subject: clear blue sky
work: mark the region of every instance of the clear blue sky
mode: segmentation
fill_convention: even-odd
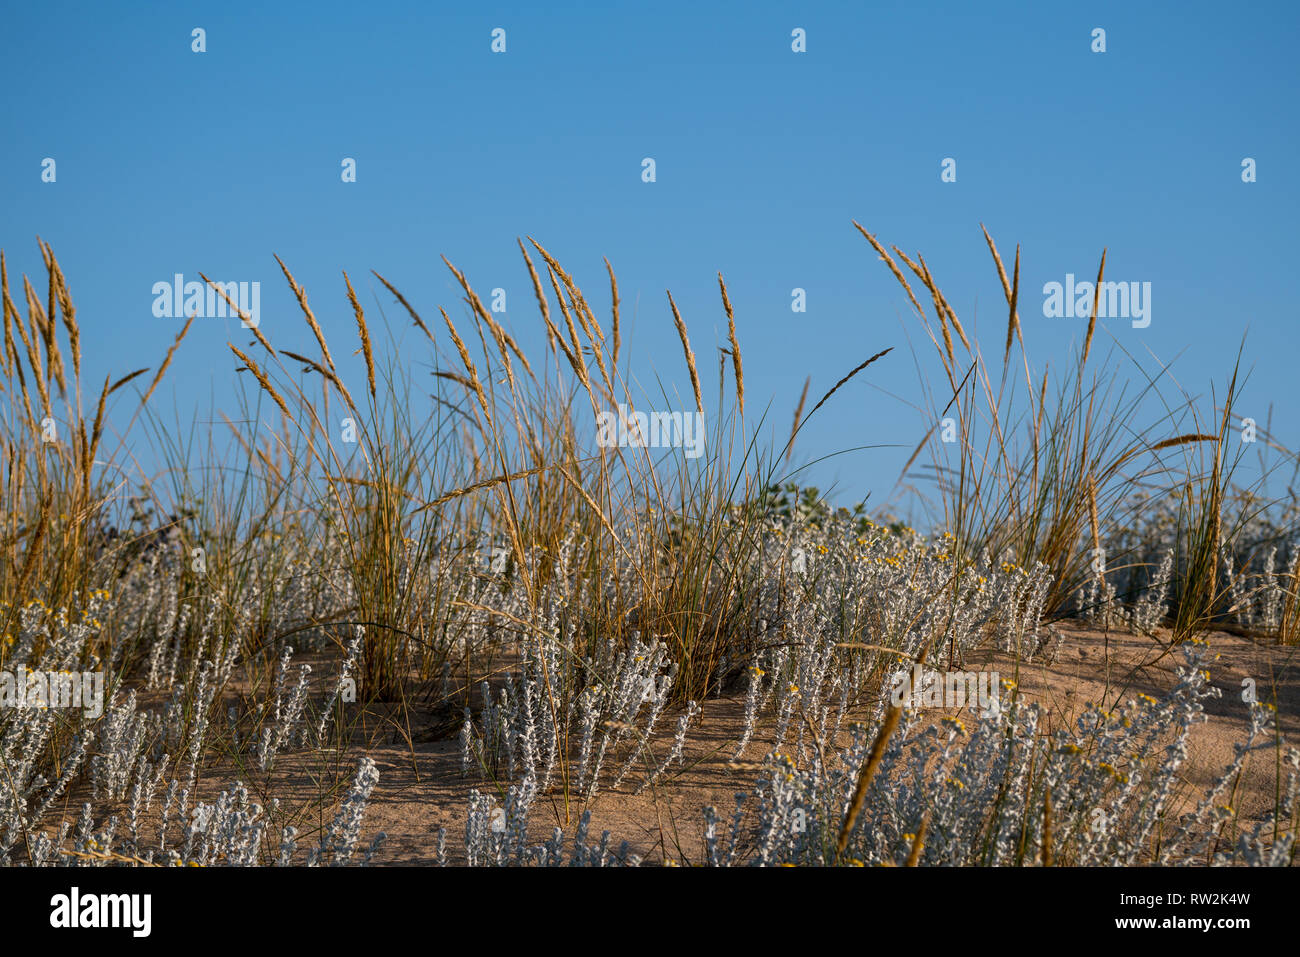
[[[1109,247],[1107,278],[1152,283],[1152,325],[1137,331],[1125,319],[1103,323],[1129,351],[1177,360],[1178,380],[1195,393],[1222,379],[1244,330],[1252,376],[1242,409],[1263,421],[1273,403],[1275,432],[1291,447],[1300,446],[1296,282],[1297,138],[1297,4],[961,3],[866,3],[444,4],[41,3],[10,6],[0,36],[4,129],[0,161],[0,237],[12,276],[41,274],[36,235],[50,242],[67,272],[83,329],[87,383],[160,361],[180,322],[152,316],[152,284],[176,274],[262,282],[262,328],[278,346],[309,353],[315,348],[271,255],[278,252],[304,284],[336,354],[350,351],[355,331],[339,271],[348,270],[372,318],[378,316],[371,267],[394,281],[428,319],[440,304],[459,317],[459,291],[437,257],[446,253],[481,291],[507,289],[509,322],[527,349],[545,341],[514,237],[535,235],[577,276],[598,311],[609,308],[602,256],[618,271],[633,372],[653,388],[655,375],[690,395],[664,292],[672,289],[711,381],[726,331],[714,276],[725,273],[737,315],[751,418],[770,399],[777,430],[784,433],[806,375],[813,400],[853,365],[887,345],[898,348],[817,415],[798,447],[804,460],[850,446],[887,442],[907,448],[844,455],[813,470],[812,479],[881,502],[924,426],[906,403],[921,397],[907,336],[938,374],[897,284],[850,224],[855,217],[887,243],[923,253],[960,318],[997,354],[1006,310],[978,225],[984,221],[1007,256],[1022,243],[1022,317],[1034,365],[1065,363],[1085,321],[1042,317],[1043,283],[1093,277],[1102,247]],[[199,319],[153,402],[161,412],[234,408],[229,341],[248,341],[236,322]],[[411,363],[428,363],[427,348],[378,289]],[[357,159],[358,182],[340,182],[341,158]],[[792,288],[807,290],[807,313],[791,313]],[[1241,182],[1242,158],[1257,160],[1258,182]],[[206,29],[207,53],[191,53],[192,28]],[[957,182],[940,182],[943,158],[957,159]],[[494,27],[507,30],[507,53],[490,52]],[[656,159],[657,183],[641,182],[641,159]],[[793,28],[807,30],[807,53],[791,52]],[[41,182],[43,158],[57,160],[57,183]],[[1106,29],[1106,53],[1090,51],[1093,28]],[[124,419],[135,403],[124,395],[115,408]]]

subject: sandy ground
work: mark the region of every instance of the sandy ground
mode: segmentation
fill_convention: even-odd
[[[388,836],[375,857],[375,865],[426,865],[434,863],[438,828],[446,827],[448,863],[464,862],[463,842],[469,791],[496,789],[479,774],[462,776],[457,714],[416,708],[408,725],[371,711],[358,723],[356,754],[332,754],[332,767],[321,773],[321,754],[281,754],[270,777],[255,769],[215,768],[208,771],[203,791],[205,800],[236,777],[246,782],[255,799],[267,806],[274,795],[291,815],[279,823],[294,823],[305,834],[328,823],[362,749],[375,760],[381,776],[364,816],[363,841],[382,831]],[[725,824],[734,807],[734,793],[751,789],[758,773],[745,762],[760,762],[772,744],[774,721],[762,721],[739,766],[730,760],[743,728],[743,693],[707,700],[687,739],[683,762],[638,796],[633,793],[641,779],[634,769],[617,792],[603,786],[589,806],[592,813],[589,842],[610,830],[614,849],[624,839],[646,862],[695,862],[703,855],[703,807],[712,804]],[[1175,684],[1182,656],[1156,639],[1117,632],[1107,634],[1065,621],[1057,625],[1065,637],[1053,661],[1020,666],[1019,683],[1023,695],[1048,710],[1053,727],[1072,720],[1094,702],[1117,703],[1144,693],[1157,697]],[[1179,810],[1189,808],[1233,759],[1233,745],[1243,739],[1249,718],[1241,696],[1243,678],[1255,680],[1259,699],[1277,703],[1280,730],[1289,741],[1300,741],[1300,648],[1266,646],[1244,637],[1215,631],[1207,636],[1212,650],[1220,656],[1210,674],[1223,696],[1206,703],[1207,720],[1194,728],[1181,779],[1186,788],[1178,798]],[[1273,807],[1276,772],[1272,750],[1251,757],[1234,802],[1244,820],[1259,819]],[[535,803],[529,822],[529,844],[541,843],[560,825],[570,841],[584,806],[555,786]],[[1008,655],[990,653],[967,657],[964,668],[993,670],[1012,678],[1016,668]],[[665,715],[651,747],[656,761],[666,754],[676,717]],[[938,720],[945,712],[928,710],[926,720]]]
[[[591,836],[608,828],[615,844],[624,839],[647,861],[692,861],[701,857],[704,806],[713,805],[725,821],[732,813],[735,792],[751,789],[757,772],[735,766],[730,759],[743,729],[743,697],[739,692],[704,702],[702,716],[688,736],[684,762],[640,795],[632,795],[639,780],[630,775],[619,791],[601,790],[591,804]],[[366,833],[384,830],[389,837],[375,861],[392,864],[418,864],[430,862],[438,827],[446,827],[449,860],[461,859],[468,792],[475,786],[485,791],[493,785],[461,777],[459,743],[453,740],[378,745],[368,751],[380,767],[381,780],[367,813]],[[1073,720],[1093,702],[1126,700],[1142,693],[1158,696],[1177,683],[1176,667],[1184,663],[1181,654],[1145,637],[1119,633],[1104,634],[1068,621],[1057,626],[1066,635],[1053,662],[1021,667],[1019,682],[1023,694],[1049,711],[1054,725]],[[1300,648],[1265,647],[1243,637],[1217,632],[1208,635],[1212,651],[1221,655],[1210,675],[1223,695],[1206,703],[1207,720],[1195,727],[1181,776],[1188,789],[1181,802],[1189,808],[1230,762],[1249,722],[1241,696],[1243,678],[1254,678],[1260,701],[1276,700],[1280,728],[1287,739],[1300,742]],[[1251,758],[1234,803],[1243,817],[1253,821],[1274,806],[1275,771],[1270,752]],[[570,836],[583,807],[553,790],[538,801],[530,820],[530,843],[541,842],[557,824]],[[1010,678],[1015,669],[1009,655],[992,654],[967,658],[965,668],[996,670]],[[760,761],[771,745],[774,728],[771,719],[762,723],[744,755],[745,760]],[[668,744],[661,735],[653,747],[660,756]]]
[[[1243,701],[1243,679],[1252,679],[1257,699],[1277,706],[1277,726],[1286,740],[1300,744],[1300,647],[1264,645],[1252,639],[1222,632],[1207,634],[1211,652],[1220,657],[1210,665],[1211,683],[1222,695],[1204,702],[1206,721],[1195,726],[1190,738],[1188,759],[1181,770],[1181,779],[1188,786],[1193,804],[1234,759],[1234,745],[1244,740],[1249,726],[1249,706]],[[1181,652],[1142,636],[1120,632],[1102,633],[1067,622],[1056,626],[1067,636],[1053,662],[1021,668],[1021,690],[1051,712],[1055,724],[1072,720],[1091,702],[1105,702],[1108,706],[1143,693],[1157,697],[1178,682],[1176,668],[1186,665]],[[1250,756],[1234,804],[1243,818],[1254,820],[1273,808],[1276,777],[1274,749]],[[1010,667],[1005,655],[989,657],[1005,671]],[[1156,637],[1168,641],[1168,633],[1163,631]]]

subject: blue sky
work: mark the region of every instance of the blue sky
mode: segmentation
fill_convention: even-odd
[[[889,345],[896,350],[835,397],[806,428],[797,451],[803,461],[861,444],[899,447],[841,455],[810,470],[811,480],[882,502],[923,430],[914,343],[926,376],[940,375],[899,287],[850,223],[853,219],[910,254],[920,249],[966,328],[978,330],[989,354],[999,353],[1007,309],[978,225],[983,221],[1008,257],[1022,244],[1022,320],[1034,368],[1065,364],[1087,321],[1043,317],[1043,283],[1094,277],[1102,247],[1108,247],[1107,278],[1152,283],[1152,325],[1142,330],[1119,318],[1102,324],[1128,352],[1175,362],[1178,382],[1195,394],[1224,381],[1243,332],[1251,378],[1242,404],[1292,449],[1300,444],[1295,278],[1298,183],[1286,166],[1297,154],[1296,4],[963,3],[942,3],[547,4],[27,4],[7,11],[0,47],[6,123],[0,158],[0,238],[12,277],[41,274],[36,235],[50,242],[66,270],[82,326],[88,385],[159,361],[181,323],[152,316],[152,284],[177,274],[262,282],[262,329],[280,348],[315,350],[272,256],[279,253],[303,285],[331,343],[353,343],[354,327],[340,272],[347,269],[373,321],[382,302],[411,365],[422,375],[429,351],[368,271],[389,277],[428,320],[440,304],[460,317],[459,289],[438,258],[445,253],[480,291],[507,289],[507,320],[527,350],[545,342],[515,236],[536,236],[573,273],[602,317],[609,306],[602,256],[618,271],[632,372],[656,393],[656,376],[689,400],[690,390],[664,291],[673,290],[711,385],[726,328],[714,277],[724,272],[737,315],[751,420],[768,401],[781,442],[806,376],[812,401],[861,360]],[[234,358],[225,345],[250,339],[236,322],[199,318],[153,402],[161,414],[206,418],[209,405],[233,411]],[[356,158],[357,183],[340,182],[342,158]],[[192,28],[206,29],[207,53],[191,52]],[[1242,183],[1242,158],[1256,159],[1258,182]],[[791,52],[792,29],[806,29],[807,53]],[[940,181],[943,158],[957,160],[957,182]],[[793,288],[806,289],[807,313],[791,312]],[[657,182],[641,182],[642,158],[655,158]],[[57,182],[41,182],[43,158],[57,160]],[[506,29],[506,53],[491,52],[491,30]],[[1090,50],[1095,27],[1106,29],[1106,53]],[[119,393],[117,416],[129,418],[135,401]]]

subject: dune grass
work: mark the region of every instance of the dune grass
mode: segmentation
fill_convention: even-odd
[[[352,860],[375,771],[363,762],[352,776],[339,757],[356,743],[359,706],[379,709],[388,728],[408,741],[419,719],[461,736],[466,768],[511,800],[513,822],[539,791],[554,787],[571,818],[602,788],[636,776],[644,789],[670,770],[705,698],[749,689],[742,754],[755,721],[771,719],[820,762],[797,784],[823,808],[820,862],[887,853],[859,845],[889,767],[901,767],[888,742],[902,715],[880,704],[881,689],[899,658],[957,665],[972,648],[991,639],[1032,658],[1049,645],[1039,619],[1081,617],[1165,632],[1171,648],[1235,621],[1280,644],[1300,641],[1299,546],[1286,509],[1236,485],[1235,410],[1241,358],[1206,410],[1160,367],[1131,392],[1118,346],[1103,350],[1095,310],[1072,363],[1035,370],[1024,347],[1018,247],[1010,277],[991,235],[984,235],[1008,305],[1002,357],[986,358],[921,256],[889,248],[854,224],[900,285],[942,372],[918,405],[929,427],[904,470],[905,486],[924,455],[938,502],[931,537],[802,494],[781,498],[799,431],[851,381],[889,358],[889,343],[876,344],[805,413],[806,385],[785,444],[765,441],[770,416],[745,413],[743,322],[717,276],[728,340],[719,353],[719,391],[706,402],[687,319],[667,293],[690,393],[646,395],[635,388],[622,337],[617,276],[606,260],[610,311],[603,323],[570,273],[536,240],[518,241],[548,345],[530,358],[451,261],[443,261],[464,295],[459,309],[427,321],[387,277],[374,277],[423,337],[433,368],[425,384],[399,354],[387,316],[367,316],[350,278],[342,276],[357,342],[329,344],[300,283],[279,263],[317,348],[310,356],[282,349],[260,329],[229,350],[242,405],[202,422],[166,421],[151,401],[193,319],[156,366],[109,379],[83,405],[80,330],[66,279],[45,243],[46,297],[24,276],[19,309],[0,253],[4,319],[0,540],[0,668],[39,662],[106,672],[107,716],[0,713],[8,789],[0,820],[1,858],[20,845],[27,860],[79,857],[110,828],[89,808],[130,806],[133,833],[118,847],[126,859],[167,859],[167,811],[156,840],[134,829],[141,802],[202,811],[212,828],[188,829],[183,857],[218,855],[242,861],[291,861],[312,817],[310,859]],[[1042,789],[1021,795],[1016,841],[1001,817],[982,831],[990,843],[966,860],[1048,864],[1053,845],[1088,808],[1032,769],[1051,756],[1020,752]],[[319,802],[264,813],[236,786],[214,806],[196,801],[206,774],[239,774],[271,808],[277,753],[315,753],[331,772]],[[596,442],[600,417],[676,408],[705,422],[704,452]],[[960,825],[951,806],[919,805],[899,863],[917,864]],[[63,852],[41,830],[45,815],[76,793],[92,819]],[[875,707],[876,733],[840,754],[844,768],[830,776],[828,742],[857,706]],[[146,477],[132,453],[134,429],[143,428],[163,471]],[[1105,849],[1075,832],[1056,857],[1090,861]],[[218,824],[234,816],[258,834],[251,844],[222,844]],[[808,847],[773,840],[760,859],[812,861]],[[365,379],[347,383],[334,358],[357,349]],[[469,815],[479,843],[493,841],[478,798]],[[1150,490],[1143,524],[1134,523],[1133,491]],[[675,746],[655,744],[675,715]],[[330,673],[313,679],[302,654]],[[332,825],[325,809],[349,794]]]

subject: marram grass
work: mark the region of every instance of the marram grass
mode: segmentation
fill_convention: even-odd
[[[717,275],[727,341],[716,408],[707,404],[685,317],[667,295],[691,386],[689,403],[712,423],[706,457],[593,443],[588,415],[655,404],[633,391],[614,268],[605,260],[611,307],[606,327],[574,278],[540,243],[519,241],[548,346],[530,357],[449,260],[466,309],[438,337],[391,281],[375,274],[428,344],[435,373],[418,387],[343,275],[357,342],[334,353],[302,287],[280,261],[317,354],[280,349],[263,330],[230,351],[247,381],[240,410],[194,443],[166,425],[149,402],[192,326],[188,321],[156,367],[107,378],[92,402],[81,400],[83,338],[68,283],[51,249],[42,242],[46,297],[24,276],[19,309],[0,253],[3,311],[0,561],[0,672],[99,671],[104,677],[101,708],[0,708],[0,863],[82,865],[341,864],[383,861],[384,837],[366,826],[367,804],[385,788],[361,730],[373,713],[406,730],[415,714],[438,715],[429,731],[459,742],[464,832],[452,856],[469,864],[634,865],[644,858],[624,839],[589,834],[593,800],[672,786],[718,695],[738,697],[744,725],[724,749],[729,769],[749,775],[728,818],[705,808],[701,863],[897,865],[1288,864],[1294,861],[1300,752],[1282,740],[1267,702],[1250,705],[1236,757],[1180,818],[1173,811],[1189,737],[1213,691],[1204,632],[1228,626],[1268,643],[1300,641],[1297,509],[1235,485],[1227,441],[1236,374],[1208,415],[1186,397],[1159,420],[1119,429],[1139,408],[1109,383],[1093,317],[1076,362],[1057,375],[1031,367],[1019,313],[1020,248],[1010,277],[989,233],[984,234],[1009,308],[1002,359],[991,367],[922,256],[886,246],[854,223],[905,293],[943,371],[937,392],[925,383],[928,432],[914,454],[933,457],[939,502],[932,534],[842,508],[781,481],[804,424],[891,352],[878,342],[805,413],[806,384],[786,443],[770,450],[760,440],[764,420],[746,422],[742,342],[748,326]],[[959,669],[969,656],[996,649],[1023,666],[1052,665],[1062,616],[1167,642],[1184,663],[1169,693],[1088,709],[1074,726],[1045,728],[1046,715],[1006,682],[999,708],[933,722],[888,700],[889,675],[918,661]],[[1238,821],[1230,796],[1249,754],[1266,750],[1279,768],[1276,805],[1267,821]],[[123,490],[137,420],[166,464],[165,478]],[[313,800],[292,800],[275,785],[287,764],[311,768],[322,785]],[[575,830],[531,835],[529,814],[544,801]],[[357,348],[365,382],[350,390],[335,356]],[[448,862],[447,828],[429,835],[428,861]],[[950,414],[958,441],[940,444],[930,426]],[[432,385],[433,414],[403,412]],[[103,440],[126,417],[117,448]]]

